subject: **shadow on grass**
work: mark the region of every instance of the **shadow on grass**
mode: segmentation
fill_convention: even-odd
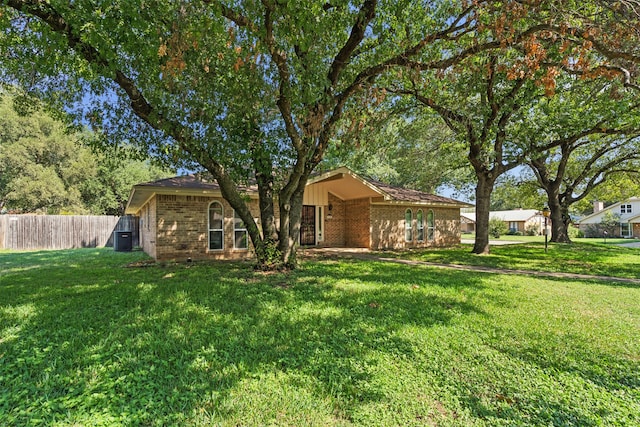
[[[394,331],[410,323],[423,327],[450,322],[453,313],[462,314],[477,311],[477,307],[458,299],[421,292],[420,286],[427,286],[434,278],[407,273],[397,266],[368,266],[360,262],[337,271],[330,265],[320,265],[287,274],[255,274],[247,264],[222,263],[210,265],[122,268],[128,260],[140,259],[143,255],[111,253],[97,250],[0,254],[3,269],[0,301],[2,376],[7,392],[0,401],[0,411],[9,423],[69,421],[88,422],[69,413],[80,413],[105,422],[123,420],[136,424],[186,422],[198,408],[220,413],[225,409],[216,406],[242,380],[275,372],[294,372],[313,378],[318,396],[331,396],[359,403],[382,399],[380,392],[366,386],[370,369],[363,363],[372,352],[383,352],[395,357],[412,357],[413,343],[398,337]],[[479,286],[479,282],[455,273],[437,279],[448,286],[465,287]],[[216,399],[202,399],[215,394]]]
[[[318,400],[331,399],[335,412],[347,423],[354,408],[385,399],[383,391],[367,385],[381,353],[390,358],[415,358],[418,344],[396,333],[409,325],[423,329],[449,325],[464,317],[476,315],[486,316],[483,306],[506,304],[499,292],[487,294],[483,275],[360,261],[331,261],[308,263],[290,274],[265,274],[252,272],[248,264],[236,263],[155,266],[142,268],[124,268],[125,264],[145,258],[143,254],[114,253],[103,250],[77,250],[71,251],[0,254],[0,325],[0,374],[5,390],[0,400],[0,420],[8,424],[49,424],[56,422],[107,424],[177,424],[190,422],[201,411],[219,422],[235,417],[232,392],[245,380],[265,378],[277,372],[291,372],[308,379]]]
[[[478,255],[471,253],[468,246],[452,248],[421,250],[402,252],[381,252],[385,256],[390,256],[448,264],[458,264],[510,269],[527,269],[551,272],[558,272],[620,277],[625,278],[640,279],[640,251],[636,249],[592,243],[551,244],[548,253],[544,253],[544,245],[540,243],[522,243],[518,244],[491,247],[491,255]]]

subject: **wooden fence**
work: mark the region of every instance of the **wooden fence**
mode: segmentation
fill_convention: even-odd
[[[0,215],[0,248],[18,250],[45,249],[63,249],[113,246],[113,231],[128,231],[132,233],[133,246],[139,245],[138,224],[138,218],[131,216],[78,216],[56,215]]]

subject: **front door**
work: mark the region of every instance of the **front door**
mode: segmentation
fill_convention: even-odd
[[[312,246],[316,244],[315,218],[315,214],[316,210],[315,206],[307,205],[303,205],[302,210],[301,224],[300,231],[300,246]]]

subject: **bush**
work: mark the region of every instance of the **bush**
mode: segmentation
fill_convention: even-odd
[[[612,238],[615,237],[620,237],[619,228],[601,224],[588,224],[584,232],[584,237],[589,238],[600,238],[605,237],[605,231],[606,233],[606,237]]]
[[[491,218],[489,221],[489,235],[495,238],[499,238],[503,234],[507,233],[507,226],[505,222],[498,218]]]
[[[531,224],[526,227],[525,234],[528,236],[535,236],[539,234],[539,226],[534,224]]]
[[[579,228],[574,226],[569,226],[568,229],[568,234],[570,238],[581,238],[585,237],[585,233]]]

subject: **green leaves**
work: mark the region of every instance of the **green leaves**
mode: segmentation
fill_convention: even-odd
[[[94,153],[85,145],[96,140],[95,136],[86,133],[68,133],[63,123],[55,120],[42,110],[39,103],[32,101],[28,104],[27,116],[18,116],[12,107],[14,98],[5,94],[0,100],[0,196],[0,208],[20,212],[73,213],[79,214],[86,213],[122,215],[132,185],[167,176],[167,172],[144,162],[126,157],[127,148],[106,153]]]

